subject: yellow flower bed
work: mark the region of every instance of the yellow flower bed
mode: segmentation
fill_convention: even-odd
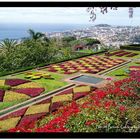
[[[0,86],[4,86],[5,84],[5,80],[0,80]]]
[[[82,86],[80,87],[74,87],[73,90],[74,93],[81,92],[89,92],[91,90],[90,87],[91,86]]]
[[[28,82],[30,83],[26,83],[16,86],[14,87],[16,88],[40,88],[41,87],[38,83],[32,82]]]
[[[129,68],[132,72],[132,70],[136,71],[140,71],[140,68]]]
[[[84,72],[82,73],[89,71],[87,70],[79,70],[80,72]]]
[[[0,130],[4,130],[2,131],[7,130],[13,128],[15,128],[17,124],[21,118],[22,117],[16,117],[12,118],[0,121]]]
[[[33,114],[47,112],[45,113],[49,112],[49,109],[50,103],[46,103],[48,104],[42,104],[30,106],[27,110],[25,114],[25,115],[29,115]]]
[[[5,94],[3,101],[4,102],[11,102],[21,100],[26,100],[31,98],[29,96],[24,94],[18,93],[11,91],[6,91]]]
[[[71,101],[72,99],[72,94],[67,94],[65,95],[53,96],[52,101],[53,102],[68,101]]]

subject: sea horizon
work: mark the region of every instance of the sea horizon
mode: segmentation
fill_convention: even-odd
[[[27,24],[11,23],[13,24],[9,23],[3,24],[1,22],[0,27],[0,40],[3,40],[8,38],[11,39],[20,39],[24,38],[29,37],[28,29],[32,29],[36,32],[42,32],[46,33],[49,32],[47,33],[56,32],[62,32],[72,30],[81,29],[92,26],[92,24],[88,25],[90,24],[57,24],[59,23],[55,24],[56,23],[52,24],[38,23],[37,24],[33,23],[28,24],[26,23]]]
[[[0,23],[0,41],[1,41],[8,38],[9,39],[11,39],[20,40],[20,39],[29,37],[29,35],[28,30],[31,29],[35,31],[36,32],[50,33],[57,32],[62,32],[75,30],[82,29],[98,25],[100,25],[101,24],[96,24],[96,25],[92,23],[88,24],[75,24],[59,23],[61,24],[57,23]],[[109,25],[112,26],[128,26],[126,25]]]

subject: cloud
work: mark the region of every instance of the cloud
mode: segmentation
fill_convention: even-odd
[[[49,7],[45,8],[26,8],[22,7],[24,8],[0,8],[0,20],[4,22],[8,21],[15,22],[26,22],[26,20],[30,21],[31,22],[49,22],[54,22],[56,18],[57,20],[60,19],[63,23],[63,20],[68,20],[70,22],[69,18],[70,20],[77,18],[82,18],[87,14],[86,12],[86,8],[54,8]],[[38,20],[39,19],[41,20]]]
[[[12,7],[8,8],[4,7],[0,7],[0,19],[1,23],[6,23],[4,22],[13,23],[67,23],[71,24],[72,23],[85,24],[89,24],[89,13],[87,13],[86,8],[87,7],[48,7],[44,8],[40,7]],[[129,17],[128,8],[126,7],[119,7],[117,11],[111,10],[106,14],[105,15],[101,14],[99,9],[97,9],[97,18],[95,22],[92,24],[101,23],[103,22],[109,24],[113,24],[119,23],[119,24],[123,23],[127,24],[129,21],[128,15]],[[137,22],[139,21],[140,13],[140,8],[135,8],[134,11],[134,18]]]

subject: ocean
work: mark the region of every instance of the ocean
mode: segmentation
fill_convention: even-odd
[[[90,26],[91,25],[79,24],[15,24],[7,23],[5,24],[0,24],[0,40],[3,40],[7,38],[12,39],[20,39],[25,37],[29,37],[28,29],[32,29],[37,32],[61,32],[69,30],[82,29]]]

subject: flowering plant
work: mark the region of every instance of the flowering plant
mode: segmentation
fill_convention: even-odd
[[[36,127],[31,128],[31,126],[30,125],[28,129],[27,126],[25,131],[30,132],[28,131],[37,132],[139,132],[140,130],[139,126],[140,124],[139,117],[140,111],[139,109],[140,105],[139,101],[140,95],[138,92],[137,87],[140,87],[140,83],[136,78],[132,77],[125,79],[117,81],[115,81],[103,88],[98,89],[92,92],[81,100],[80,98],[80,102],[78,101],[74,101],[71,103],[67,105],[60,108],[60,109],[49,116],[45,117],[41,120],[40,120],[36,123]],[[15,130],[14,128],[13,132],[17,132],[16,128]],[[41,123],[41,125],[37,125]],[[20,132],[22,132],[21,128]],[[19,131],[19,127],[18,130]]]

